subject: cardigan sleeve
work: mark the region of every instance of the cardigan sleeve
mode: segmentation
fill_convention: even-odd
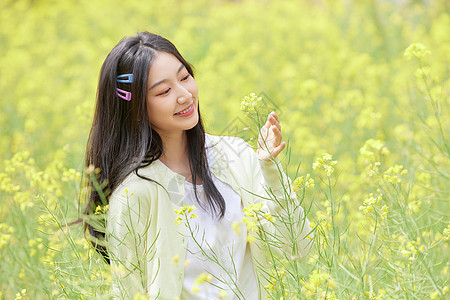
[[[251,162],[254,181],[253,182],[254,196],[255,202],[263,202],[263,211],[275,217],[275,221],[267,219],[263,217],[259,218],[260,222],[264,229],[265,233],[264,238],[269,240],[269,244],[280,253],[290,254],[290,256],[303,258],[307,256],[313,244],[313,233],[308,219],[298,199],[296,194],[293,190],[291,181],[284,171],[278,158],[273,161],[264,161],[259,159],[255,151],[248,145],[251,158]]]
[[[113,290],[114,297],[120,299],[133,299],[137,292],[144,294],[148,292],[147,286],[151,276],[151,270],[148,270],[148,263],[154,253],[153,244],[149,236],[149,232],[151,220],[150,215],[150,202],[149,195],[152,195],[152,184],[135,184],[128,182],[120,185],[112,194],[109,200],[109,208],[107,218],[107,247],[109,252],[114,279]]]

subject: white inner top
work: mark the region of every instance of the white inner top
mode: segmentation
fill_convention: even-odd
[[[221,219],[214,217],[208,208],[204,209],[199,204],[195,197],[193,184],[185,181],[185,205],[194,205],[197,209],[191,212],[196,214],[199,218],[188,219],[192,232],[188,235],[185,274],[181,299],[258,299],[258,287],[251,257],[250,248],[246,240],[247,235],[245,226],[242,222],[243,216],[243,206],[240,196],[228,185],[218,180],[215,176],[211,174],[213,181],[226,203],[225,216]],[[204,282],[196,285],[195,281],[202,273],[211,274],[213,279],[209,282]],[[201,203],[206,203],[206,196],[202,185],[196,185],[198,198]],[[239,223],[237,230],[232,227],[234,222]]]

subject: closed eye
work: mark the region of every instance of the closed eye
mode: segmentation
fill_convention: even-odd
[[[190,75],[189,73],[184,77],[183,76],[182,81],[184,81],[188,79]]]
[[[168,89],[157,95],[158,96],[167,94],[170,90],[170,88],[168,88]]]

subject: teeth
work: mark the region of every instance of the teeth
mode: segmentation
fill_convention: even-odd
[[[190,105],[188,108],[176,114],[183,114],[189,111],[190,111],[191,107]]]

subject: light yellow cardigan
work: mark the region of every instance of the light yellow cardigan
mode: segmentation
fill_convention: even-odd
[[[167,168],[158,160],[145,167],[140,169],[139,174],[154,180],[159,184],[153,183],[139,177],[134,173],[130,174],[112,194],[109,200],[109,208],[107,216],[107,227],[108,249],[112,258],[112,267],[116,279],[113,290],[117,299],[132,299],[136,293],[148,294],[150,299],[177,300],[182,291],[188,230],[184,223],[175,225],[176,214],[173,210],[183,206],[185,178]],[[244,207],[252,203],[264,202],[263,211],[283,217],[282,209],[272,200],[268,200],[268,187],[284,204],[283,196],[290,196],[292,205],[297,206],[297,219],[293,222],[300,257],[306,256],[312,244],[311,240],[305,236],[313,237],[309,223],[297,201],[295,194],[290,187],[290,181],[283,172],[278,160],[276,162],[259,160],[254,150],[240,138],[206,135],[208,147],[212,147],[214,164],[210,166],[211,171],[219,180],[230,185],[241,197]],[[257,239],[250,244],[255,271],[258,278],[260,299],[265,299],[266,292],[263,286],[267,284],[263,271],[270,270],[265,256],[263,243]],[[273,224],[264,219],[263,226],[265,231],[282,235],[283,230],[277,230]],[[281,182],[283,182],[289,193],[284,192]],[[293,245],[281,250],[289,252]]]

